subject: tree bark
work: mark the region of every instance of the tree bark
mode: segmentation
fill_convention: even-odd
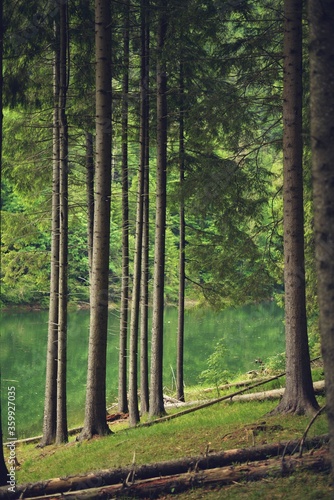
[[[185,211],[183,189],[185,174],[185,162],[184,157],[185,153],[184,132],[184,68],[182,60],[180,63],[180,100],[179,123],[180,130],[179,133],[179,153],[180,187],[181,196],[180,201],[180,215],[179,228],[180,232],[179,239],[179,282],[178,305],[178,323],[177,346],[177,367],[176,374],[177,398],[181,401],[185,401],[184,390],[184,372],[183,368],[184,360],[184,323],[185,301]]]
[[[326,404],[329,423],[331,460],[334,472],[334,124],[334,96],[333,92],[334,72],[333,62],[334,54],[334,33],[333,29],[334,15],[332,2],[325,0],[320,3],[314,0],[309,0],[309,17],[311,26],[310,37],[310,56],[311,126],[314,204],[315,216],[315,240],[318,286],[318,295],[320,314],[320,324],[321,346],[324,364],[326,391]],[[332,472],[332,483],[334,483],[334,473]]]
[[[143,223],[141,281],[140,314],[140,407],[142,415],[149,411],[149,389],[148,366],[148,306],[149,294],[148,290],[149,270],[149,42],[149,12],[150,4],[149,0],[141,0],[141,7],[141,99],[142,138],[141,145],[145,154],[144,161],[143,198]]]
[[[68,257],[68,128],[66,112],[66,106],[68,82],[68,76],[67,59],[69,47],[68,38],[68,8],[66,2],[59,7],[60,19],[60,47],[59,68],[60,72],[59,79],[59,163],[60,170],[59,193],[59,280],[58,346],[57,365],[57,410],[56,443],[68,442],[67,415],[66,377],[67,363],[67,313],[68,291],[67,279]]]
[[[96,55],[96,159],[94,213],[93,254],[92,265],[91,300],[90,332],[89,339],[88,364],[84,427],[80,435],[80,439],[91,438],[94,434],[103,435],[111,433],[106,422],[106,360],[108,313],[109,250],[110,244],[110,212],[111,190],[111,32],[111,21],[110,2],[106,0],[95,0],[95,33]]]
[[[302,0],[284,0],[284,49],[283,84],[283,189],[284,223],[284,271],[285,305],[286,361],[286,390],[280,403],[273,413],[292,413],[301,414],[308,413],[312,414],[319,408],[313,390],[308,342],[306,313],[304,253],[303,175],[302,167],[303,157],[302,122]]]
[[[57,359],[59,296],[59,235],[60,229],[59,225],[60,221],[59,206],[59,160],[60,156],[59,145],[59,21],[55,20],[54,28],[55,36],[55,46],[53,70],[53,97],[54,101],[53,118],[53,155],[52,178],[52,197],[51,220],[51,257],[49,309],[46,372],[43,430],[43,435],[40,446],[45,446],[54,442],[56,437],[57,405]]]
[[[138,342],[139,320],[140,298],[140,284],[141,276],[142,254],[143,218],[143,202],[145,155],[145,149],[143,146],[143,121],[141,115],[140,132],[140,157],[138,175],[137,198],[136,225],[135,243],[134,266],[131,311],[130,334],[129,365],[129,420],[130,426],[134,426],[139,422],[138,391]]]
[[[128,325],[129,299],[129,208],[128,193],[129,189],[128,172],[128,115],[129,81],[129,25],[130,5],[129,0],[125,0],[124,6],[125,12],[123,43],[123,66],[122,113],[122,280],[121,297],[120,320],[120,338],[119,363],[118,411],[128,413],[127,386],[127,347]]]
[[[92,260],[93,244],[93,235],[94,213],[94,171],[93,148],[93,137],[91,133],[87,132],[86,135],[86,182],[87,204],[87,233],[88,251],[89,273],[90,283],[91,281]]]
[[[167,154],[167,76],[163,53],[167,30],[167,0],[159,0],[159,18],[157,48],[157,154],[156,181],[156,209],[155,232],[154,263],[153,300],[151,363],[150,394],[150,417],[165,415],[163,397],[163,328],[164,306],[164,283],[165,261],[165,236],[166,214]]]

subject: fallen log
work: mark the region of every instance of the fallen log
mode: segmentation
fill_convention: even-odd
[[[299,440],[275,444],[265,445],[254,448],[227,450],[221,452],[146,465],[125,467],[124,468],[103,470],[98,472],[64,478],[57,478],[35,483],[30,483],[17,486],[15,496],[9,495],[6,488],[0,488],[0,498],[22,498],[31,498],[36,496],[62,494],[69,491],[76,491],[99,487],[100,488],[114,484],[124,483],[131,478],[139,480],[185,473],[196,470],[203,470],[226,466],[236,463],[264,460],[271,456],[276,456],[295,453],[299,451]],[[305,449],[319,448],[330,440],[327,434],[310,439],[306,439],[304,445]]]
[[[264,391],[248,394],[237,395],[233,397],[233,401],[246,401],[261,400],[265,400],[276,399],[282,396],[286,388],[280,388],[278,389],[273,389],[269,391]],[[314,391],[315,395],[323,395],[325,390],[325,385],[324,381],[319,381],[313,383]]]
[[[66,498],[68,500],[99,498],[118,498],[122,497],[145,498],[156,498],[163,494],[171,493],[176,494],[198,487],[214,487],[228,485],[243,481],[257,481],[269,476],[274,477],[286,476],[298,470],[305,470],[330,471],[329,451],[324,449],[304,456],[303,458],[291,458],[286,459],[274,458],[243,465],[223,467],[172,475],[141,480],[129,483],[97,487],[71,492],[40,496],[31,497],[32,500]]]

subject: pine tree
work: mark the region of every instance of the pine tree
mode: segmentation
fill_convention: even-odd
[[[111,168],[111,19],[110,4],[108,0],[95,0],[96,87],[96,152],[93,249],[91,290],[91,307],[88,364],[85,415],[84,426],[80,435],[80,439],[90,439],[94,434],[103,435],[110,433],[106,420],[106,361],[108,310],[109,255],[110,237]]]
[[[129,176],[128,153],[128,146],[129,106],[128,102],[129,98],[129,51],[130,35],[129,31],[130,11],[130,2],[127,0],[124,3],[124,23],[123,46],[123,70],[122,93],[122,278],[121,295],[120,318],[120,338],[119,363],[118,408],[120,412],[128,413],[127,386],[127,359],[128,355],[127,342],[128,323],[129,301]]]
[[[303,157],[302,126],[302,0],[285,0],[284,7],[284,66],[283,89],[283,169],[284,239],[284,269],[285,303],[286,361],[286,388],[282,399],[274,413],[284,413],[288,412],[300,414],[313,413],[319,407],[314,394],[311,374],[307,330],[305,287],[304,230],[303,197],[303,173],[302,169]]]
[[[183,60],[180,63],[180,108],[179,125],[180,129],[179,134],[179,159],[180,181],[180,200],[179,225],[180,229],[179,242],[179,286],[178,309],[178,323],[177,346],[177,367],[176,374],[177,398],[181,401],[185,401],[184,390],[184,323],[185,301],[185,240],[185,206],[184,201],[183,188],[185,177],[185,148],[184,125],[184,73]]]
[[[57,415],[57,362],[58,340],[59,306],[59,239],[60,229],[59,224],[60,220],[59,209],[59,192],[60,188],[59,183],[60,179],[59,164],[60,155],[59,142],[59,28],[59,24],[56,19],[54,28],[55,34],[55,51],[54,55],[53,78],[54,109],[53,110],[53,146],[52,179],[51,238],[51,262],[50,285],[47,356],[46,365],[46,379],[44,407],[43,435],[40,446],[45,446],[53,443],[56,437]]]
[[[68,76],[68,69],[67,62],[69,47],[68,8],[67,3],[60,5],[60,40],[59,63],[59,176],[59,282],[59,296],[58,333],[57,376],[57,413],[56,442],[59,444],[68,440],[67,415],[66,378],[67,368],[67,324],[68,280],[68,128],[66,108],[67,104]]]
[[[150,31],[149,18],[150,4],[149,0],[141,0],[141,80],[140,84],[141,102],[141,151],[140,156],[144,165],[143,180],[143,222],[141,280],[140,315],[140,404],[141,414],[146,414],[149,410],[149,386],[148,363],[148,320],[149,298],[148,284],[149,276],[149,173],[149,109],[150,105],[149,98],[149,72],[150,50]]]
[[[151,417],[165,414],[163,398],[163,330],[164,308],[164,284],[165,262],[165,246],[167,187],[167,79],[166,64],[163,52],[167,33],[167,22],[168,4],[167,0],[159,0],[159,10],[158,32],[157,43],[157,66],[156,70],[157,82],[157,156],[156,179],[156,208],[155,231],[154,262],[154,270],[152,326],[151,370],[149,411]]]
[[[308,5],[309,11],[309,18],[311,27],[309,48],[310,53],[311,128],[313,187],[315,215],[314,222],[319,301],[321,345],[324,364],[326,391],[326,403],[330,437],[330,450],[332,467],[331,482],[334,483],[334,337],[333,333],[334,315],[334,285],[334,217],[334,144],[333,140],[334,98],[332,90],[334,75],[334,68],[332,63],[334,55],[334,16],[332,1],[326,0],[321,2],[310,0]]]

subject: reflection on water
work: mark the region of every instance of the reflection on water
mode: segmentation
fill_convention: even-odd
[[[283,312],[273,303],[241,307],[220,312],[191,309],[187,310],[185,316],[185,384],[189,386],[198,383],[199,374],[206,368],[206,360],[213,351],[218,340],[224,337],[226,349],[225,359],[226,369],[232,373],[245,372],[255,368],[255,359],[260,358],[265,362],[267,358],[284,350]],[[42,428],[48,312],[1,312],[1,359],[3,418],[5,422],[6,399],[7,385],[16,386],[17,428],[19,438],[40,434]],[[76,311],[69,314],[68,345],[68,412],[70,426],[79,424],[83,421],[87,362],[87,351],[89,328],[89,311]],[[176,356],[177,309],[167,307],[165,315],[164,356],[164,385],[170,388],[174,388]],[[107,396],[110,403],[117,397],[119,314],[111,310],[109,322],[107,379]]]

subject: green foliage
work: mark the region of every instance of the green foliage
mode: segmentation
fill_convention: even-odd
[[[225,5],[215,2],[173,2],[168,5],[172,17],[164,51],[168,72],[168,191],[165,289],[167,302],[176,302],[178,290],[179,202],[183,197],[186,213],[186,255],[187,297],[202,302],[209,302],[218,308],[272,297],[274,289],[281,290],[282,245],[278,228],[280,221],[278,187],[281,175],[281,163],[279,159],[281,128],[280,62],[282,34],[279,2],[260,4],[250,1]],[[52,148],[52,78],[53,36],[51,10],[38,2],[37,8],[42,17],[37,20],[31,7],[14,8],[12,13],[5,9],[7,36],[5,42],[5,62],[3,170],[4,191],[1,209],[16,216],[8,217],[3,234],[3,263],[2,276],[4,300],[10,304],[16,294],[9,291],[18,287],[20,300],[29,302],[47,291],[49,249]],[[85,132],[94,130],[94,13],[89,2],[69,3],[71,67],[67,107],[69,124],[69,281],[70,301],[88,300],[88,265],[86,235],[85,178]],[[114,175],[112,191],[112,212],[110,274],[110,298],[117,303],[120,298],[121,262],[121,174],[120,170],[122,101],[120,97],[124,67],[122,47],[124,9],[120,3],[113,6],[113,137]],[[139,102],[138,98],[140,47],[138,34],[139,10],[135,8],[131,11],[129,97],[129,127],[130,275],[133,271],[134,225],[139,145]],[[156,117],[155,100],[152,96],[150,115],[150,279],[153,264]],[[180,112],[184,118],[186,180],[182,189],[178,185]],[[155,86],[155,36],[151,37],[150,88],[153,97]],[[182,61],[184,83],[182,103],[180,97],[180,65]],[[151,32],[155,31],[156,13],[154,8],[151,13]],[[25,254],[29,263],[28,273],[24,266]]]
[[[226,355],[227,349],[226,350],[224,339],[222,339],[217,342],[214,350],[212,354],[208,357],[207,362],[208,368],[201,373],[199,379],[204,383],[209,385],[213,384],[214,386],[218,387],[218,385],[224,383],[228,383],[228,379],[230,375],[223,364],[223,360],[225,355]]]
[[[273,356],[266,360],[265,367],[269,372],[281,372],[285,371],[285,353],[283,352],[279,353],[274,356]]]

